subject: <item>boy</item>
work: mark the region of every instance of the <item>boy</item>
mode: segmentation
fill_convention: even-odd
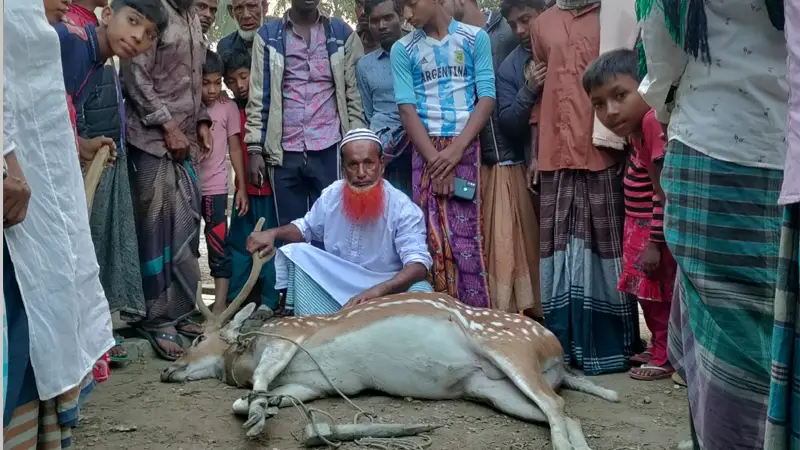
[[[404,15],[416,29],[393,45],[391,55],[395,97],[402,123],[412,142],[414,200],[422,208],[426,218],[430,251],[434,259],[432,270],[434,290],[448,294],[471,306],[490,307],[486,262],[481,225],[480,151],[477,137],[490,117],[495,103],[495,82],[490,41],[486,32],[480,28],[457,22],[447,15],[438,0],[417,0],[404,6]],[[453,197],[456,178],[467,192],[472,191],[474,195],[457,193],[464,198]]]
[[[240,177],[237,173],[237,186],[246,185],[248,202],[246,215],[234,214],[231,221],[226,250],[229,254],[228,258],[231,262],[231,276],[228,297],[229,301],[236,297],[246,282],[252,266],[252,257],[245,247],[246,240],[253,231],[259,218],[265,218],[264,230],[277,227],[277,214],[270,181],[265,171],[261,171],[244,158],[244,171]],[[246,49],[238,48],[223,54],[225,83],[232,92],[239,111],[239,118],[243,131],[246,119],[245,110],[249,96],[251,57]],[[260,304],[274,310],[278,308],[278,293],[275,289],[275,270],[273,261],[269,261],[263,267],[259,280],[261,296]],[[225,303],[221,302],[215,305],[215,313],[219,313],[225,309]],[[253,292],[259,292],[258,284]]]
[[[167,25],[167,14],[160,0],[117,0],[110,6],[103,7],[102,22],[97,28],[92,24],[81,27],[72,24],[60,23],[55,26],[60,42],[62,67],[72,125],[76,128],[76,110],[85,100],[86,96],[102,79],[102,69],[105,61],[114,56],[124,59],[129,59],[149,49]],[[114,149],[114,141],[109,138],[100,138],[89,140],[78,138],[79,151],[82,162],[90,161],[102,146],[107,145]]]
[[[639,94],[638,55],[635,50],[619,49],[602,54],[586,69],[582,80],[583,86],[601,123],[618,136],[629,138],[633,148],[624,181],[625,214],[622,271],[617,290],[637,299],[642,308],[647,325],[652,334],[651,344],[648,350],[630,358],[630,362],[642,366],[630,369],[629,375],[636,380],[652,381],[670,377],[675,372],[667,357],[667,334],[672,294],[678,265],[665,245],[663,226],[663,205],[665,196],[659,181],[666,142],[655,114]]]
[[[202,100],[212,121],[211,129],[213,146],[211,153],[201,159],[198,165],[202,198],[201,203],[202,216],[205,223],[205,237],[208,248],[208,259],[211,275],[214,279],[215,289],[215,303],[224,305],[231,273],[226,245],[227,225],[228,170],[225,155],[228,148],[237,183],[234,204],[238,216],[246,215],[248,208],[246,185],[244,178],[244,157],[240,142],[241,136],[241,126],[240,119],[236,106],[230,101],[219,101],[222,92],[223,62],[217,54],[208,50],[203,68],[202,91]]]

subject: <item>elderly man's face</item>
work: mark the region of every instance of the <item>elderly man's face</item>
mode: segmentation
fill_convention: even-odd
[[[376,184],[383,174],[384,167],[380,157],[380,148],[375,142],[367,140],[351,142],[345,145],[342,151],[342,162],[344,167],[346,181],[352,186],[358,189],[362,189],[367,188]]]
[[[195,0],[194,7],[197,15],[200,21],[203,33],[208,33],[215,20],[216,15],[218,8],[218,0]]]
[[[240,30],[248,32],[257,30],[261,26],[263,19],[267,12],[268,8],[268,0],[230,0],[227,7],[229,15],[236,20]]]

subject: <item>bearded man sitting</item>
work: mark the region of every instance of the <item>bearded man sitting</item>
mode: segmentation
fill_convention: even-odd
[[[273,250],[276,241],[287,244],[278,249],[275,258],[277,290],[286,289],[286,309],[294,309],[294,315],[327,314],[376,298],[403,292],[432,292],[431,285],[425,280],[432,263],[426,240],[426,230],[422,211],[411,199],[384,179],[383,149],[379,136],[367,129],[354,129],[347,133],[340,145],[341,162],[345,177],[326,188],[305,216],[285,226],[251,234],[246,247],[252,253],[258,251],[265,254]],[[311,245],[311,241],[324,242],[325,251]]]

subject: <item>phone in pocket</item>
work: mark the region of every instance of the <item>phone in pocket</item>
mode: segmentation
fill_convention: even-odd
[[[476,192],[476,183],[459,177],[454,177],[454,196],[460,199],[466,200],[470,201],[474,199]]]

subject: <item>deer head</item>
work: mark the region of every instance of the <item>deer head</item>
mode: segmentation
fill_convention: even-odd
[[[161,377],[161,382],[178,382],[214,378],[224,379],[224,357],[226,352],[236,340],[242,324],[252,313],[256,309],[256,304],[249,304],[240,311],[239,309],[252,290],[261,272],[262,266],[274,256],[274,250],[265,256],[258,253],[253,254],[253,265],[247,281],[240,292],[223,313],[216,317],[202,301],[202,286],[198,283],[196,295],[196,302],[199,310],[205,318],[204,333],[196,338],[185,352],[183,356],[162,372]],[[260,218],[253,232],[261,231],[264,223],[264,218]]]

